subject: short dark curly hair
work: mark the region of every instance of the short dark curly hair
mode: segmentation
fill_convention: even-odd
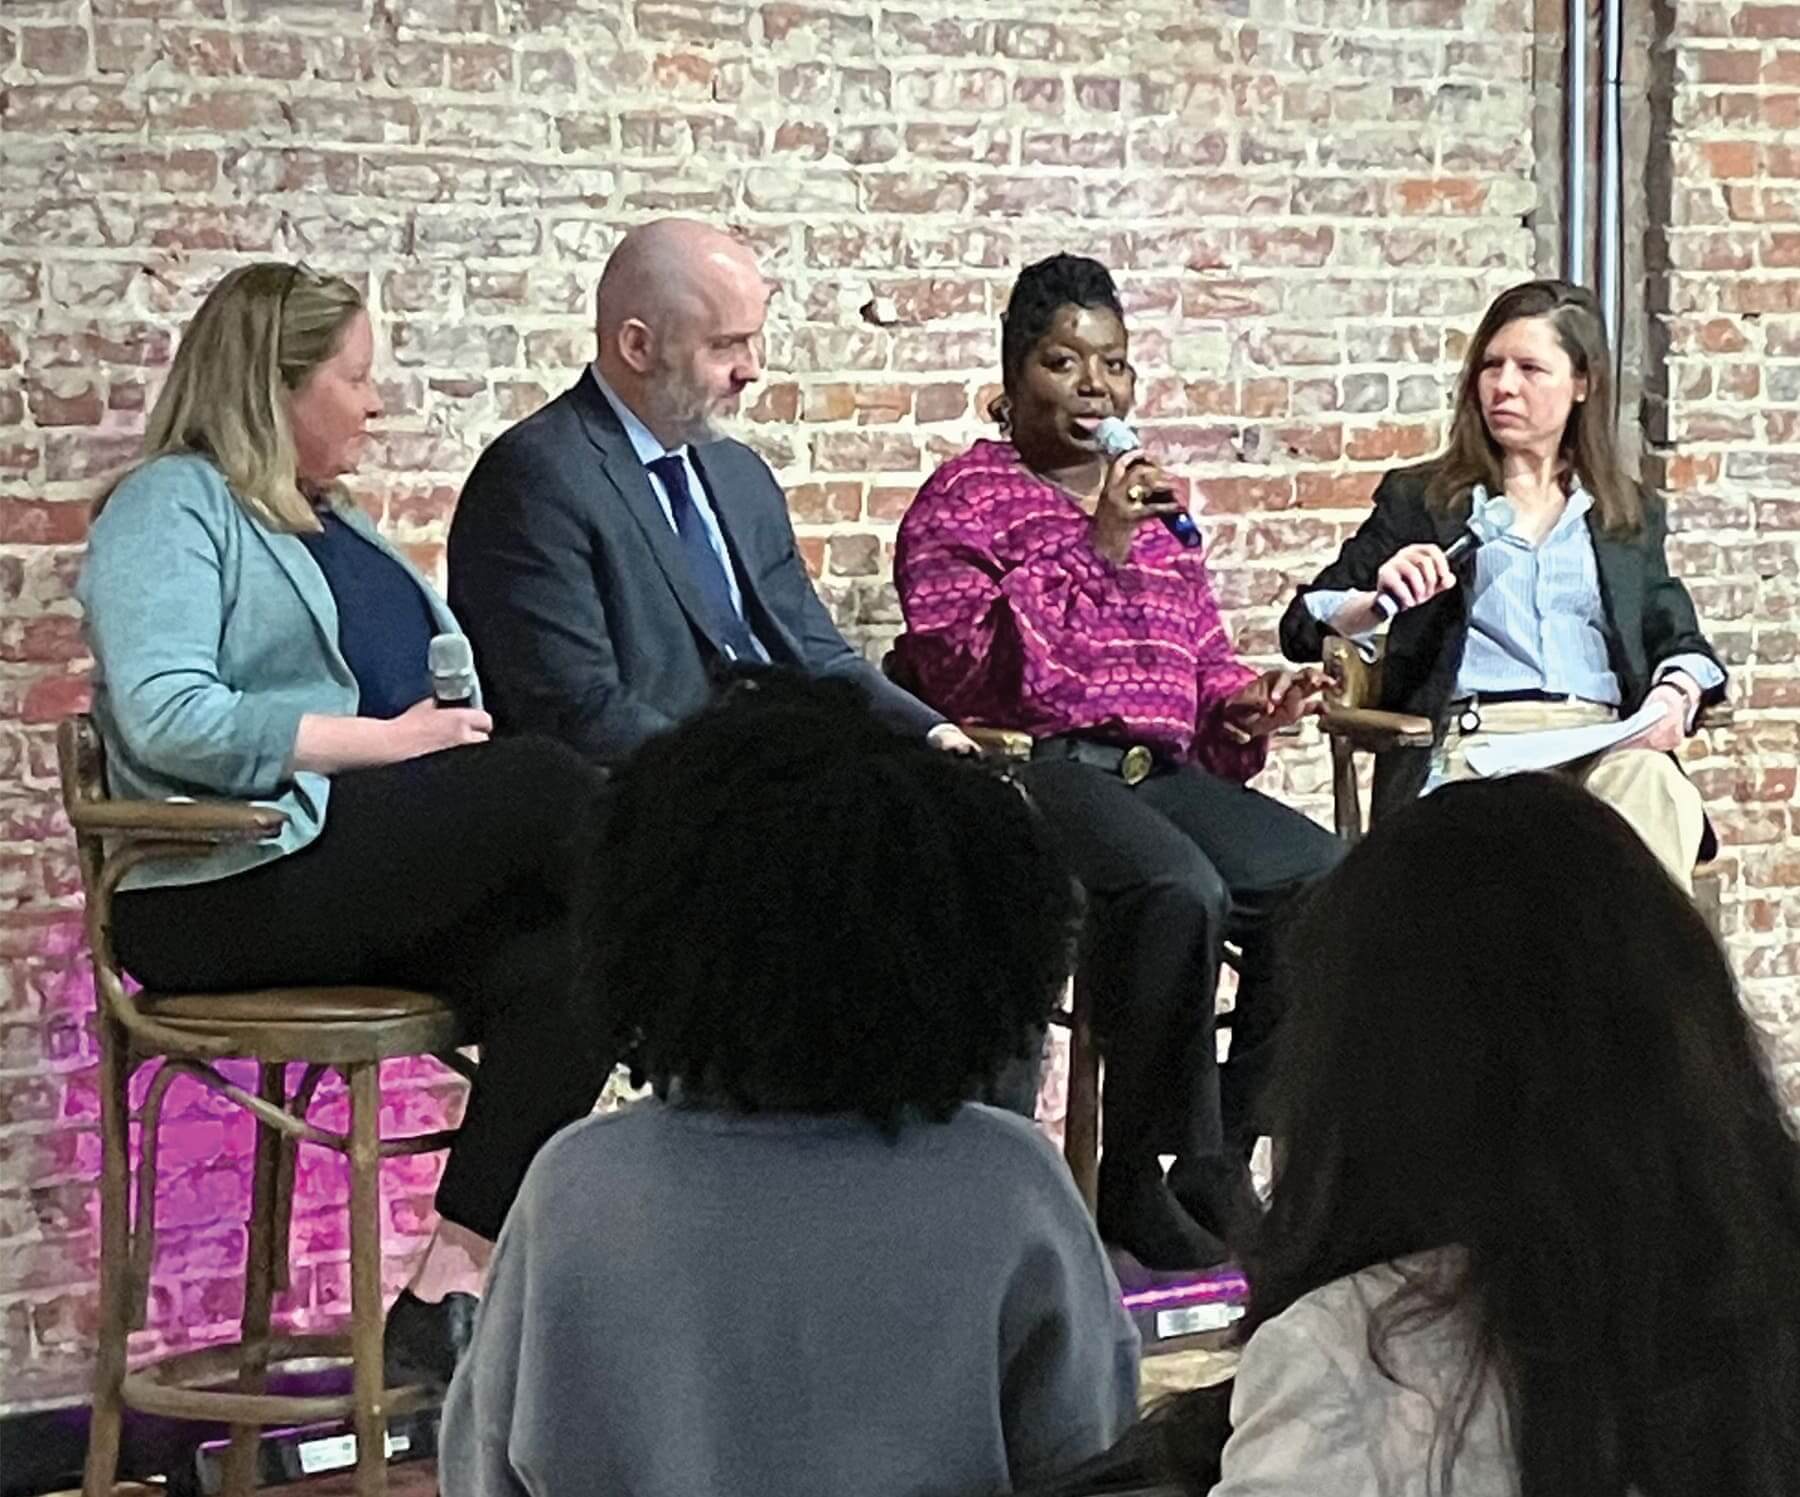
[[[597,978],[640,1071],[703,1102],[740,1109],[859,1114],[892,1131],[914,1116],[942,1120],[1038,1038],[1070,969],[1080,894],[1024,795],[983,762],[937,750],[880,724],[855,685],[766,670],[730,685],[713,707],[641,748],[618,770],[603,857]]]
[[[1010,294],[1002,324],[1001,367],[1003,388],[1013,390],[1030,351],[1051,327],[1061,307],[1105,308],[1124,322],[1123,309],[1114,280],[1104,265],[1091,258],[1060,252],[1027,266],[1019,275]]]

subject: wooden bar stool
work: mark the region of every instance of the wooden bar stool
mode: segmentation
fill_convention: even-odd
[[[58,746],[64,804],[76,836],[99,1009],[102,1163],[99,1339],[83,1497],[109,1497],[116,1474],[123,1410],[231,1425],[223,1491],[231,1497],[254,1490],[259,1429],[348,1419],[357,1437],[356,1497],[378,1497],[386,1491],[387,1421],[431,1403],[435,1389],[383,1386],[379,1170],[381,1159],[445,1148],[455,1130],[383,1140],[379,1131],[379,1064],[383,1059],[430,1054],[467,1077],[475,1067],[455,1050],[469,1040],[463,1021],[438,999],[415,991],[361,987],[302,987],[207,995],[129,991],[112,945],[112,898],[125,874],[148,861],[195,857],[219,846],[264,840],[278,833],[286,818],[273,808],[242,803],[115,800],[106,796],[103,746],[91,719],[81,715],[60,724]],[[167,1356],[131,1372],[127,1364],[129,1334],[144,1327],[155,1244],[156,1163],[161,1107],[177,1076],[189,1076],[254,1115],[256,1132],[243,1316],[237,1342]],[[272,1296],[288,1285],[290,1216],[298,1147],[305,1142],[346,1154],[350,1165],[351,1319],[347,1333],[272,1336]],[[337,1396],[274,1396],[266,1391],[268,1369],[290,1360],[323,1358],[350,1361],[353,1391]],[[349,1101],[349,1131],[336,1133],[307,1120],[319,1083],[330,1070],[343,1075]],[[141,1156],[133,1210],[128,1085],[139,1067],[158,1062],[139,1113]],[[255,1061],[259,1078],[254,1095],[217,1068],[222,1058]],[[290,1062],[304,1066],[297,1087],[286,1086]]]

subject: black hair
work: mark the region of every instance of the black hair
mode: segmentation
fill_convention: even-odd
[[[1789,1497],[1800,1492],[1800,1150],[1723,954],[1692,903],[1618,814],[1567,781],[1537,775],[1448,786],[1380,823],[1335,872],[1311,888],[1285,938],[1282,986],[1288,997],[1270,1111],[1286,1157],[1267,1219],[1246,1264],[1252,1285],[1245,1335],[1337,1277],[1423,1250],[1455,1246],[1447,1276],[1408,1275],[1370,1324],[1377,1365],[1392,1338],[1449,1314],[1468,1317],[1470,1358],[1452,1407],[1441,1410],[1434,1467],[1445,1488],[1482,1380],[1491,1374],[1505,1393],[1524,1497],[1581,1492],[1597,1497]]]
[[[892,1131],[913,1117],[942,1119],[1038,1039],[1070,969],[1079,896],[1038,815],[1019,790],[983,761],[941,751],[884,727],[854,684],[766,670],[734,683],[716,704],[635,752],[615,776],[600,900],[599,979],[647,1074],[704,1103],[741,1109],[859,1114]]]
[[[1001,364],[1003,388],[1012,391],[1030,351],[1053,326],[1057,312],[1066,306],[1108,309],[1123,322],[1123,308],[1111,273],[1098,260],[1060,252],[1027,266],[1019,275],[1012,288],[1002,322]]]
[[[1447,1316],[1464,1317],[1469,1357],[1438,1420],[1428,1488],[1447,1492],[1476,1396],[1492,1376],[1505,1401],[1523,1497],[1797,1497],[1800,1480],[1800,1150],[1722,953],[1692,904],[1621,817],[1566,780],[1533,775],[1450,785],[1379,823],[1334,872],[1310,887],[1284,933],[1280,986],[1285,1003],[1271,1116],[1284,1156],[1269,1213],[1246,1257],[1251,1293],[1243,1338],[1314,1290],[1353,1272],[1443,1246],[1436,1273],[1411,1263],[1370,1319],[1369,1352],[1385,1371],[1394,1339]],[[1158,1481],[1198,1495],[1219,1480],[1229,1389],[1215,1386],[1166,1399],[1106,1453],[1029,1497],[1073,1497]]]

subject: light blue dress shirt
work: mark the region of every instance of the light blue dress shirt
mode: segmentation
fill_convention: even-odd
[[[1452,693],[1453,701],[1495,693],[1532,690],[1618,707],[1623,697],[1606,648],[1604,610],[1597,563],[1585,519],[1594,502],[1586,490],[1578,486],[1570,495],[1561,518],[1539,545],[1507,531],[1477,551],[1467,641]],[[1724,680],[1720,668],[1701,653],[1676,655],[1656,664],[1653,681],[1659,682],[1676,670],[1687,674],[1705,691]],[[1306,606],[1314,618],[1327,625],[1352,596],[1349,590],[1321,590],[1306,595]],[[1351,638],[1360,648],[1374,637],[1371,631]]]
[[[599,389],[617,415],[638,459],[644,465],[646,476],[672,532],[679,533],[670,497],[650,463],[666,456],[677,456],[687,473],[694,510],[700,517],[710,545],[723,567],[733,607],[765,662],[769,659],[767,648],[757,636],[745,613],[742,594],[736,570],[705,484],[692,460],[691,448],[685,444],[676,449],[668,449],[610,387],[595,365],[591,370]]]

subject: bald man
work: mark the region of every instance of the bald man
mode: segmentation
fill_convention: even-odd
[[[886,722],[948,748],[974,748],[956,727],[887,680],[842,638],[819,599],[797,551],[783,492],[766,464],[721,427],[761,374],[768,286],[746,246],[697,221],[667,219],[632,229],[609,257],[596,294],[598,357],[572,388],[508,431],[483,453],[463,489],[449,537],[449,602],[474,642],[489,704],[502,731],[549,732],[605,765],[702,707],[723,669],[765,663],[856,680]]]

